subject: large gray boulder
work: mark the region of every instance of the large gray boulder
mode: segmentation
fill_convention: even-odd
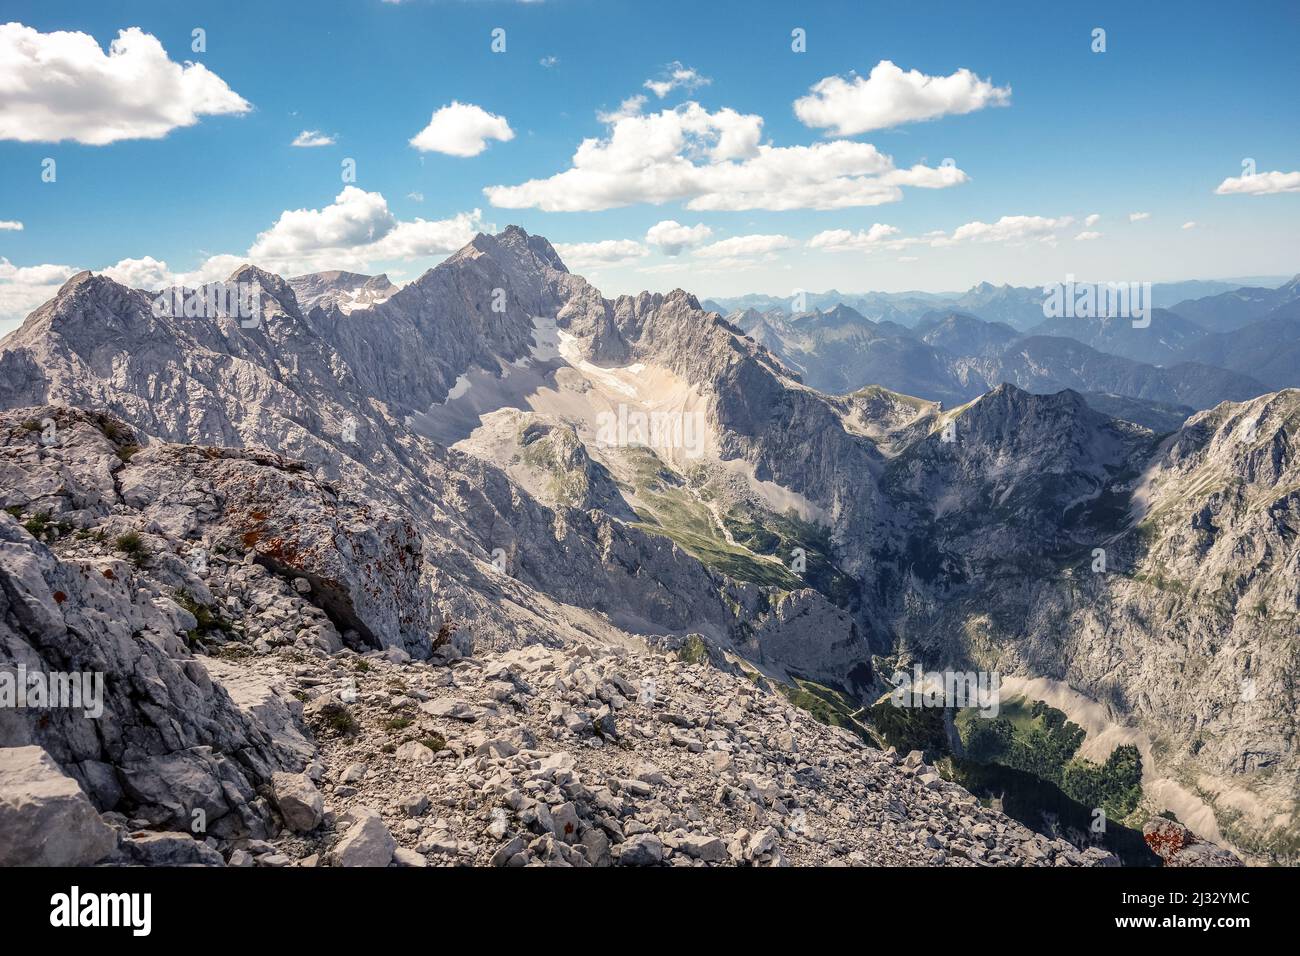
[[[367,809],[353,811],[357,818],[345,836],[335,847],[332,856],[333,865],[345,867],[387,867],[392,860],[398,845],[377,812]]]
[[[276,802],[286,825],[292,830],[299,833],[309,832],[319,826],[323,818],[323,797],[309,777],[305,774],[278,772],[272,777],[272,785]]]
[[[0,748],[0,866],[81,866],[94,864],[110,854],[117,846],[116,831],[103,821],[76,781],[62,771],[42,748],[35,746]]]

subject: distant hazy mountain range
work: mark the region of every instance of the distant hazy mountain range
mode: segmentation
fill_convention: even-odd
[[[916,291],[893,293],[876,292],[846,293],[834,289],[819,293],[803,292],[802,305],[805,310],[826,310],[844,304],[873,321],[891,320],[910,326],[929,311],[946,310],[970,312],[988,321],[1002,321],[1024,331],[1043,320],[1041,287],[1017,287],[983,282],[964,292],[929,293]],[[1211,330],[1224,330],[1183,309],[1192,300],[1206,299],[1204,309],[1222,309],[1228,317],[1256,318],[1284,303],[1268,298],[1284,291],[1279,287],[1296,281],[1288,276],[1214,280],[1195,280],[1152,284],[1153,305],[1158,308],[1169,308]],[[793,296],[780,297],[762,294],[750,294],[739,296],[706,298],[701,305],[724,314],[752,309],[761,312],[792,309]],[[1248,310],[1255,301],[1272,304],[1253,312],[1234,307],[1234,301],[1246,304]]]
[[[912,293],[845,296],[835,292],[807,296],[807,301],[828,303],[793,315],[781,301],[760,309],[755,303],[776,301],[758,295],[705,302],[706,307],[737,301],[752,304],[727,313],[727,318],[779,358],[807,384],[824,392],[847,393],[874,384],[930,400],[961,404],[1004,382],[1039,393],[1069,388],[1083,393],[1094,406],[1161,431],[1174,427],[1192,411],[1227,401],[1243,401],[1277,388],[1300,386],[1300,279],[1291,279],[1275,288],[1247,287],[1182,301],[1175,309],[1153,307],[1148,325],[1137,328],[1129,318],[1044,318],[1042,289],[982,284],[955,298]],[[1154,285],[1153,302],[1167,301],[1190,288],[1217,290],[1218,282]]]

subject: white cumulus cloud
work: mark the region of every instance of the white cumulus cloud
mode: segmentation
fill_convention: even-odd
[[[623,99],[616,110],[610,111],[597,111],[597,118],[601,123],[612,124],[623,118],[639,115],[646,104],[647,99],[644,95],[638,94]]]
[[[0,231],[22,231],[24,227],[22,221],[10,220],[0,221]]]
[[[1016,246],[1032,243],[1056,244],[1060,232],[1075,224],[1075,220],[1068,216],[1054,218],[1038,216],[1017,215],[1001,217],[993,224],[977,220],[960,225],[950,233],[943,230],[933,230],[914,236],[903,236],[896,226],[877,223],[864,230],[835,229],[819,232],[806,242],[807,247],[830,252],[868,251],[879,246],[895,252],[918,246],[944,247],[965,243],[998,243]],[[1079,240],[1099,239],[1100,233],[1084,231],[1074,237]]]
[[[967,175],[955,166],[898,168],[871,144],[839,140],[807,146],[778,147],[761,143],[763,118],[725,108],[711,112],[693,101],[652,114],[620,112],[603,118],[611,128],[606,139],[586,138],[574,154],[570,168],[549,177],[512,185],[489,186],[483,191],[493,205],[504,208],[537,208],[547,211],[594,211],[641,203],[658,204],[680,201],[689,209],[713,211],[819,209],[874,205],[901,200],[903,187],[944,188],[968,181]]]
[[[696,70],[675,61],[665,68],[659,77],[646,80],[643,86],[661,99],[674,89],[694,90],[711,82],[709,78],[703,76]]]
[[[1266,195],[1300,191],[1300,171],[1287,172],[1269,171],[1225,179],[1214,191],[1219,195]]]
[[[333,145],[336,141],[333,137],[316,130],[302,130],[289,145],[294,147],[309,148]]]
[[[811,128],[828,128],[838,135],[848,136],[953,114],[965,114],[990,106],[1008,105],[1011,94],[1010,86],[998,87],[964,67],[947,76],[928,76],[916,70],[904,71],[890,60],[881,60],[865,79],[859,75],[826,77],[811,87],[809,94],[795,101],[793,110],[800,121]]]
[[[569,244],[557,244],[555,248],[566,265],[582,268],[597,265],[617,264],[640,258],[648,254],[649,250],[642,244],[633,240],[605,240],[603,241]]]
[[[1129,214],[1129,221],[1132,223],[1149,219],[1151,214],[1148,212],[1133,212]]]
[[[1096,240],[1102,237],[1102,233],[1095,231],[1082,231],[1074,237],[1076,241],[1089,241]]]
[[[724,239],[696,249],[694,255],[705,258],[718,259],[738,259],[767,256],[779,251],[794,247],[797,243],[788,236],[767,234],[751,234]]]
[[[155,259],[149,255],[139,258],[129,258],[121,260],[116,264],[101,270],[103,274],[122,284],[131,288],[155,291],[178,284],[177,277],[169,268],[166,262]]]
[[[867,251],[897,237],[900,231],[897,227],[885,224],[875,223],[868,229],[855,232],[847,229],[827,230],[814,235],[807,243],[808,247],[832,252],[845,251]]]
[[[650,227],[644,239],[649,245],[654,246],[668,256],[676,256],[686,248],[698,245],[712,236],[712,229],[704,224],[688,227],[674,220],[663,220]]]
[[[175,128],[195,125],[201,116],[246,113],[252,106],[203,64],[172,62],[158,39],[136,27],[121,30],[106,54],[93,37],[86,33],[59,31],[44,34],[17,22],[0,25],[0,139],[28,142],[55,142],[70,140],[89,145],[104,145],[121,140],[161,138]]]
[[[250,262],[248,255],[220,254],[207,257],[194,271],[173,274],[173,283],[190,288],[195,288],[208,283],[226,281],[240,267]]]
[[[1054,243],[1058,231],[1068,227],[1074,223],[1073,217],[1052,218],[1037,216],[1016,215],[1002,217],[994,223],[986,223],[978,220],[961,225],[948,236],[941,234],[931,237],[931,244],[937,246],[952,245],[965,242],[986,243],[1003,243],[1017,245],[1032,242]]]
[[[288,272],[335,268],[364,268],[366,263],[396,259],[413,259],[455,251],[473,238],[483,224],[479,210],[442,220],[398,220],[382,194],[347,185],[328,206],[318,209],[285,210],[271,228],[258,235],[248,252],[248,260],[271,270]]]
[[[428,125],[409,141],[410,145],[423,152],[437,152],[459,157],[473,157],[487,149],[487,140],[510,141],[515,135],[504,117],[492,114],[476,105],[454,101],[434,112]]]
[[[315,254],[322,250],[351,248],[377,242],[389,234],[397,225],[397,220],[381,194],[368,192],[355,186],[345,186],[332,203],[320,209],[301,209],[284,211],[272,227],[258,236],[249,251],[250,256],[258,263]]]

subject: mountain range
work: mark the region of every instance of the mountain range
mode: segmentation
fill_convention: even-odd
[[[495,863],[894,861],[883,845],[835,824],[840,750],[875,777],[861,814],[921,845],[911,862],[1151,862],[1140,832],[1176,814],[1188,848],[1279,861],[1294,848],[1300,538],[1296,284],[1244,297],[1251,315],[1220,321],[1232,302],[1156,310],[1148,329],[1101,320],[1044,321],[1040,292],[982,285],[961,296],[859,297],[793,315],[768,303],[721,314],[685,291],[608,298],[565,266],[549,241],[514,227],[475,240],[407,285],[340,271],[284,278],[246,264],[228,280],[257,288],[259,317],[158,315],[154,294],[81,272],[0,344],[1,644],[11,658],[56,670],[91,658],[116,694],[111,735],[10,710],[0,726],[7,746],[39,746],[90,798],[76,818],[112,852],[137,861],[260,853],[343,863],[371,855],[416,866],[448,857]],[[1056,803],[1029,804],[1015,748],[988,760],[950,710],[889,707],[898,673],[999,673],[1015,734],[1081,727],[1068,759],[1036,772]],[[454,756],[455,772],[436,785],[450,805],[487,785],[496,800],[437,826],[415,811],[427,767]],[[1068,817],[1101,808],[1113,822],[1104,852]],[[219,825],[193,847],[174,835],[197,804]],[[133,818],[170,837],[135,835]]]
[[[834,289],[818,293],[805,291],[800,295],[801,310],[824,310],[845,304],[875,321],[889,319],[911,326],[928,311],[944,310],[971,311],[990,321],[1002,321],[1024,330],[1042,320],[1043,289],[1036,287],[1023,287],[983,282],[963,292],[931,293],[922,291],[847,293]],[[1280,290],[1290,284],[1286,276],[1216,280],[1194,280],[1152,284],[1152,305],[1184,314],[1190,302],[1201,302],[1200,308],[1211,311],[1221,308],[1243,324],[1245,316],[1238,306],[1258,309],[1257,301],[1269,311],[1295,295]],[[718,312],[789,310],[794,296],[783,297],[759,294],[705,298],[704,307]],[[1254,318],[1263,312],[1249,312]]]
[[[1223,401],[1242,401],[1276,389],[1300,386],[1300,329],[1297,325],[1300,277],[1272,290],[1246,289],[1182,303],[1179,308],[1204,316],[1246,300],[1251,304],[1237,312],[1244,320],[1225,333],[1168,309],[1155,307],[1144,324],[1117,317],[1045,317],[1042,290],[981,285],[958,299],[972,308],[920,308],[917,299],[906,316],[895,303],[889,317],[870,318],[844,302],[793,315],[780,305],[761,311],[750,306],[727,316],[811,386],[827,393],[845,393],[873,383],[929,400],[964,402],[1005,381],[1037,393],[1073,388],[1114,412],[1122,406],[1131,419],[1163,431],[1177,425],[1190,411],[1210,408]]]

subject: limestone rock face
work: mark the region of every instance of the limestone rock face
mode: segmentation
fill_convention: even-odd
[[[221,866],[226,865],[220,854],[205,842],[198,840],[191,833],[175,831],[136,831],[123,837],[118,853],[108,862],[117,865],[177,867],[182,866]]]
[[[899,455],[885,490],[904,515],[895,523],[905,543],[896,566],[906,585],[893,591],[890,616],[919,659],[953,663],[965,656],[1004,673],[1035,675],[1066,683],[1157,739],[1177,742],[1160,769],[1199,774],[1202,787],[1227,793],[1254,778],[1253,811],[1234,823],[1239,840],[1266,843],[1277,821],[1300,796],[1277,775],[1296,765],[1296,709],[1290,687],[1297,669],[1294,612],[1300,606],[1296,434],[1300,419],[1300,392],[1290,390],[1203,412],[1162,440],[1137,427],[1102,419],[1069,394],[1031,397],[1005,386],[951,416],[954,441],[944,442],[941,429]],[[1158,758],[1148,747],[1142,757],[1149,768]]]
[[[76,781],[64,773],[45,751],[36,746],[0,747],[0,866],[77,866],[94,864],[116,849],[117,839],[114,830],[103,821]]]
[[[308,312],[318,306],[322,308],[336,307],[346,315],[355,309],[373,306],[390,298],[398,289],[386,275],[368,276],[342,271],[332,271],[301,276],[287,280],[301,309]]]
[[[760,604],[664,538],[632,525],[634,514],[605,475],[581,460],[586,452],[561,439],[543,440],[554,458],[581,475],[587,492],[538,501],[491,464],[442,448],[407,426],[410,418],[447,399],[459,377],[479,369],[506,377],[539,350],[537,317],[604,337],[607,355],[651,354],[649,346],[633,347],[621,325],[655,317],[663,306],[688,330],[698,304],[684,293],[658,299],[606,301],[582,279],[569,273],[546,240],[513,227],[496,236],[484,235],[386,300],[345,312],[324,302],[307,309],[296,300],[295,287],[310,296],[342,279],[300,277],[291,283],[247,265],[230,277],[260,287],[260,321],[247,327],[237,317],[177,318],[152,314],[150,295],[87,273],[76,277],[4,342],[0,356],[15,372],[0,384],[0,408],[36,400],[100,409],[129,424],[141,445],[153,440],[264,451],[304,469],[304,479],[248,489],[246,512],[226,516],[238,537],[252,536],[260,563],[311,582],[342,633],[427,655],[448,616],[461,620],[457,640],[507,646],[519,642],[518,618],[538,613],[562,625],[590,616],[646,622],[650,630],[710,630],[724,640],[748,632],[747,609]],[[366,502],[368,514],[332,506],[328,528],[300,519],[295,503],[310,474],[351,502]],[[717,355],[746,340],[727,331],[723,342],[709,333],[680,343],[709,349],[695,360],[710,368],[730,365]],[[815,401],[816,415],[795,427],[826,432],[830,413]],[[789,444],[762,457],[790,471],[787,457],[807,451]],[[160,493],[156,480],[137,476],[142,501]],[[262,491],[285,494],[278,509],[259,500]],[[320,543],[338,539],[340,560]],[[836,500],[852,504],[861,496],[843,491]],[[182,509],[168,508],[171,521],[187,520]],[[671,328],[652,337],[666,346]]]
[[[142,454],[141,464],[127,464],[115,452],[123,435],[94,415],[49,409],[58,422],[58,446],[33,445],[23,416],[6,415],[0,430],[4,506],[30,517],[25,528],[9,511],[0,512],[0,665],[10,674],[79,676],[83,690],[81,700],[50,707],[0,707],[0,744],[6,747],[38,745],[83,786],[99,809],[129,808],[140,817],[188,830],[196,810],[214,831],[261,832],[266,815],[254,788],[278,769],[301,766],[310,745],[288,717],[291,707],[279,697],[245,708],[216,683],[189,646],[212,621],[210,576],[195,571],[202,530],[215,531],[222,509],[210,495],[220,476],[181,479],[162,445]],[[33,519],[52,523],[40,541],[32,535]],[[132,468],[151,474],[151,483],[131,479]],[[141,491],[145,484],[159,493],[152,498]],[[220,469],[220,457],[202,459]],[[183,529],[192,541],[172,538]]]

